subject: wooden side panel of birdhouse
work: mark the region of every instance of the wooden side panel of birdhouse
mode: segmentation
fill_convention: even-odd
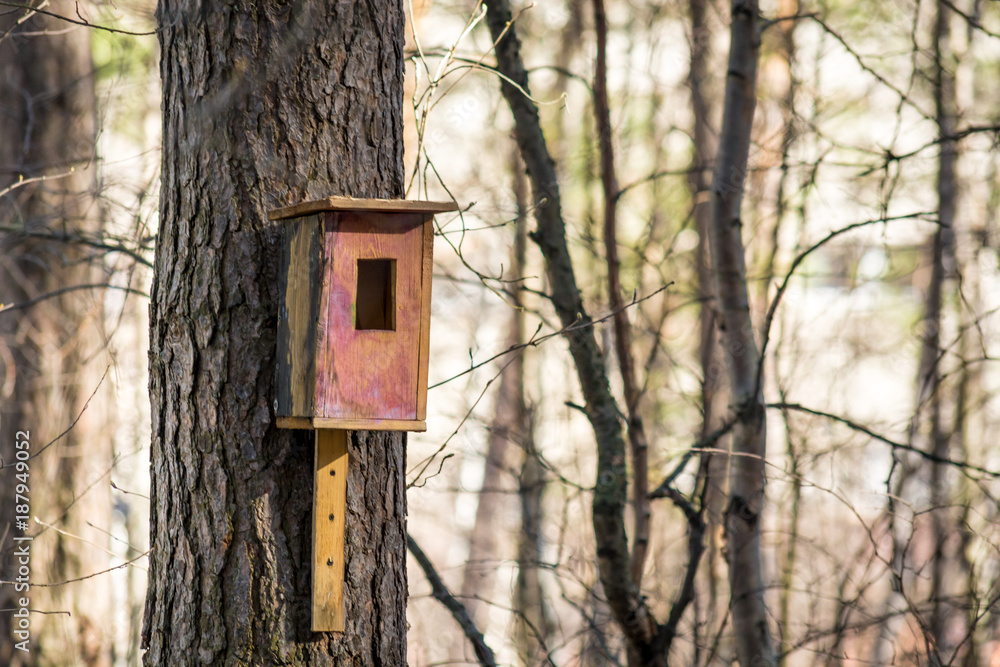
[[[417,388],[421,331],[421,287],[423,282],[424,214],[390,214],[374,212],[329,212],[326,216],[324,277],[319,329],[319,356],[316,372],[316,418],[332,419],[416,420],[417,416]],[[391,303],[391,312],[375,318],[375,325],[367,322]]]
[[[287,224],[285,228],[279,289],[281,296],[277,336],[276,415],[280,418],[308,418],[313,416],[316,379],[317,321],[320,315],[323,266],[323,215],[315,215]]]
[[[421,278],[421,296],[420,337],[418,354],[417,405],[416,418],[422,421],[426,419],[426,401],[428,385],[429,351],[429,338],[431,307],[433,260],[433,238],[434,230],[433,215],[426,215],[422,238],[423,244]]]

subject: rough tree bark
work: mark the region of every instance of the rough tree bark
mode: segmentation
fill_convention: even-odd
[[[0,305],[0,369],[0,451],[5,467],[0,473],[0,535],[4,536],[1,579],[12,579],[12,537],[33,534],[30,582],[46,584],[74,580],[106,569],[111,512],[110,486],[107,477],[112,465],[112,432],[106,410],[111,382],[101,380],[109,363],[103,331],[103,291],[97,286],[108,281],[100,258],[94,259],[92,249],[74,240],[99,243],[102,224],[98,203],[95,158],[97,112],[89,32],[49,16],[7,10],[0,26],[0,190],[12,188],[0,201]],[[12,600],[26,595],[31,609],[65,613],[31,614],[30,654],[11,649],[9,612],[0,613],[0,665],[62,665],[67,655],[86,666],[111,665],[111,642],[107,580],[88,579],[16,593],[7,585],[0,586],[0,609],[16,609]],[[14,493],[18,482],[28,482],[31,515],[54,526],[50,529],[32,522],[23,531],[14,524]],[[29,431],[32,456],[28,476],[19,480],[13,467],[15,432]],[[54,14],[75,15],[72,1],[55,0],[45,7]],[[75,426],[49,448],[44,447],[77,420]],[[15,306],[41,298],[39,302],[22,309]],[[16,185],[20,179],[48,179]],[[62,289],[74,290],[42,299]]]
[[[402,115],[404,16],[402,2],[256,4],[163,0],[158,8],[164,117],[161,216],[150,316],[150,391],[152,410],[151,568],[143,634],[146,664],[405,665],[406,597],[404,437],[397,433],[356,433],[351,436],[345,557],[345,633],[310,633],[312,432],[277,431],[272,412],[280,227],[265,220],[266,209],[320,196],[399,197],[403,192]]]
[[[759,351],[754,336],[747,286],[741,217],[742,190],[745,182],[755,105],[757,60],[759,51],[758,8],[756,0],[733,0],[731,7],[731,37],[722,126],[712,191],[711,253],[718,301],[719,323],[730,377],[731,403],[737,420],[733,432],[729,500],[725,516],[727,557],[730,569],[731,608],[739,662],[742,667],[774,666],[775,661],[765,605],[760,550],[761,514],[764,502],[766,430]]]

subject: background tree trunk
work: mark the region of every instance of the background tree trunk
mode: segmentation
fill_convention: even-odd
[[[524,359],[523,352],[511,363],[516,366],[516,395],[514,420],[517,442],[523,453],[518,485],[521,510],[521,531],[518,538],[517,551],[518,570],[514,597],[515,609],[520,613],[515,622],[515,640],[522,665],[528,666],[542,663],[546,645],[554,623],[549,605],[545,598],[541,580],[542,532],[544,514],[543,497],[548,475],[535,441],[534,412],[528,405],[524,390]],[[515,238],[511,268],[513,277],[524,276],[526,268],[528,192],[523,166],[519,156],[514,155],[512,160],[513,188],[517,205]],[[512,292],[516,309],[512,315],[511,340],[513,344],[523,344],[525,336],[525,311],[519,283]]]
[[[733,434],[729,497],[726,515],[727,556],[730,568],[731,608],[739,661],[742,667],[772,666],[775,662],[764,599],[764,586],[761,568],[760,541],[765,482],[766,426],[759,353],[754,337],[747,283],[741,219],[742,192],[746,177],[755,103],[755,85],[759,43],[757,5],[756,0],[733,0],[731,7],[731,40],[722,128],[712,193],[711,253],[717,293],[721,334],[728,363],[732,401],[736,422]]]
[[[951,49],[950,8],[941,0],[935,3],[934,52],[934,89],[935,111],[940,146],[937,183],[939,225],[933,239],[931,284],[928,291],[925,318],[925,336],[929,337],[923,352],[934,355],[932,359],[921,359],[921,369],[928,372],[918,377],[918,386],[930,392],[931,427],[929,444],[938,458],[949,458],[956,430],[944,428],[942,411],[947,398],[941,387],[942,373],[940,366],[945,283],[956,276],[956,233],[958,189],[956,166],[958,157],[956,143],[950,139],[955,130],[956,107],[954,71],[955,61]],[[930,475],[934,551],[931,575],[931,593],[932,607],[929,624],[934,647],[931,658],[936,663],[949,660],[954,648],[948,634],[948,626],[954,613],[955,584],[961,581],[961,573],[953,568],[956,562],[945,545],[956,534],[957,514],[950,507],[951,497],[945,465],[934,462]],[[954,422],[958,424],[961,405],[952,410]],[[923,406],[919,403],[916,407],[918,415]]]
[[[164,115],[161,217],[150,318],[150,392],[152,408],[151,568],[143,634],[146,665],[200,664],[405,664],[406,616],[404,439],[400,433],[354,433],[350,440],[345,586],[346,633],[310,633],[312,432],[277,431],[272,411],[280,226],[266,221],[266,209],[319,196],[400,197],[403,189],[402,135],[403,9],[400,2],[231,6],[226,3],[163,0],[159,8]]]
[[[51,529],[30,520],[24,532],[14,524],[15,469],[7,467],[0,472],[0,536],[4,536],[1,579],[9,579],[13,536],[36,535],[31,545],[31,583],[48,584],[74,580],[107,569],[111,505],[109,475],[112,465],[112,432],[104,398],[110,395],[111,381],[101,382],[109,361],[103,329],[103,289],[92,287],[46,298],[26,308],[0,311],[0,455],[6,465],[12,463],[16,431],[30,432],[30,515],[52,525]],[[100,257],[75,239],[99,241],[102,222],[98,203],[95,158],[97,114],[89,31],[44,15],[5,11],[0,30],[0,190],[15,186],[0,202],[0,304],[22,304],[63,289],[99,285],[108,281]],[[111,665],[110,597],[102,581],[88,579],[58,586],[34,586],[26,593],[31,609],[63,613],[31,614],[30,654],[11,649],[8,612],[0,614],[0,665],[62,665],[70,655],[76,663],[91,666]],[[71,15],[77,10],[72,2],[57,0],[46,6],[48,11]],[[0,609],[13,609],[11,586],[0,586]],[[16,187],[18,180],[47,179]],[[65,436],[44,448],[75,422]]]
[[[913,413],[908,430],[908,443],[913,447],[943,458],[949,457],[952,435],[943,424],[946,397],[942,391],[942,335],[946,285],[955,275],[955,231],[957,196],[956,170],[957,146],[952,137],[955,127],[955,86],[949,27],[950,10],[943,2],[936,2],[932,35],[934,64],[930,74],[940,146],[937,180],[938,225],[928,244],[930,275],[926,289],[921,326],[921,343]],[[890,478],[889,510],[890,530],[893,539],[892,574],[894,581],[885,598],[883,616],[873,651],[873,663],[889,665],[899,653],[897,637],[906,625],[906,612],[912,609],[908,596],[913,578],[906,571],[915,569],[908,552],[910,542],[919,528],[917,519],[908,517],[909,508],[895,498],[907,498],[906,485],[919,471],[903,455],[894,452],[893,472]],[[944,577],[946,564],[945,541],[951,536],[954,516],[949,517],[947,479],[944,464],[931,462],[929,475],[931,514],[930,538],[934,544],[930,567],[930,615],[923,627],[927,635],[930,664],[939,664],[950,652],[945,651],[945,625],[948,616]]]
[[[530,95],[530,88],[509,3],[503,0],[487,4],[486,20],[493,38],[499,71],[503,76],[501,90],[514,118],[516,140],[531,183],[537,229],[531,236],[542,252],[553,305],[565,334],[586,405],[587,417],[593,429],[597,446],[597,482],[593,491],[592,514],[600,582],[616,623],[626,637],[630,666],[665,667],[670,639],[653,616],[631,574],[630,554],[624,524],[624,512],[627,495],[625,444],[616,403],[610,389],[602,355],[580,293],[568,247],[557,173],[540,125],[538,109]]]
[[[688,179],[692,205],[692,215],[698,235],[698,245],[694,254],[694,264],[700,308],[699,313],[699,363],[701,372],[702,440],[723,426],[729,396],[726,373],[717,324],[717,309],[710,257],[711,208],[710,203],[711,173],[717,150],[717,104],[712,93],[713,52],[711,48],[714,32],[710,22],[713,6],[709,0],[689,0],[691,30],[689,82],[691,111],[693,118],[692,137],[694,153],[694,164]],[[715,452],[703,452],[698,473],[705,486],[704,499],[708,538],[704,569],[708,584],[707,602],[705,612],[708,631],[712,632],[728,617],[728,612],[719,615],[717,605],[726,599],[727,592],[718,585],[724,581],[725,565],[722,555],[725,505],[728,492],[728,457]],[[727,450],[730,446],[730,436],[725,434],[711,450]]]

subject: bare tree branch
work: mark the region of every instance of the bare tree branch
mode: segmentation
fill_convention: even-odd
[[[69,23],[90,28],[117,34],[121,34],[133,36],[149,36],[156,35],[159,31],[157,30],[145,32],[136,32],[99,25],[91,23],[78,15],[76,19],[62,15],[26,4],[8,2],[3,0],[0,0],[0,6],[18,9],[22,9],[30,13],[46,15]]]
[[[930,452],[924,451],[914,446],[893,440],[880,434],[868,427],[841,416],[815,409],[796,403],[779,402],[766,404],[768,408],[796,411],[826,418],[888,445],[893,449],[913,453],[930,462],[949,465],[961,469],[980,473],[995,478],[1000,477],[1000,472],[966,462],[956,460]]]
[[[94,289],[105,289],[123,291],[127,293],[142,296],[148,298],[149,295],[142,291],[127,287],[102,283],[100,284],[87,284],[70,286],[53,291],[29,300],[10,304],[0,304],[0,314],[7,312],[24,309],[32,306],[49,299],[74,291]]]
[[[414,556],[432,587],[432,595],[448,609],[474,648],[479,664],[483,667],[496,667],[497,664],[492,650],[485,642],[483,635],[474,624],[465,607],[449,590],[428,558],[411,535],[407,534],[407,545],[409,550]]]

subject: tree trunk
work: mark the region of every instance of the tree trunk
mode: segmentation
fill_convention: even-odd
[[[941,333],[945,283],[954,273],[955,251],[954,223],[957,194],[955,177],[956,145],[953,139],[955,116],[955,92],[953,76],[947,69],[950,56],[948,19],[951,12],[944,3],[935,4],[934,42],[934,69],[929,78],[932,82],[940,147],[937,183],[939,225],[929,242],[931,272],[926,294],[922,322],[921,347],[915,396],[915,405],[908,432],[908,445],[944,458],[949,456],[950,440],[942,425],[943,396],[940,390]],[[884,616],[873,651],[873,663],[889,664],[897,653],[895,639],[906,623],[903,613],[910,606],[903,576],[908,567],[905,561],[909,542],[905,520],[895,515],[902,509],[894,498],[904,498],[904,486],[916,470],[907,464],[901,455],[895,453],[889,500],[890,529],[893,540],[893,569],[894,585],[884,601]],[[930,465],[933,555],[930,569],[931,589],[931,612],[928,627],[934,649],[929,657],[932,664],[939,664],[943,654],[939,653],[944,636],[945,609],[939,597],[943,594],[945,558],[942,545],[947,537],[947,491],[944,465],[935,462]]]
[[[225,3],[164,0],[159,7],[164,118],[161,217],[150,317],[150,391],[152,410],[151,568],[143,633],[146,664],[310,664],[399,665],[406,661],[405,440],[399,433],[358,432],[351,435],[345,556],[345,633],[310,632],[313,433],[276,430],[273,413],[280,225],[266,222],[266,209],[331,194],[393,198],[402,195],[403,6],[400,2],[317,3],[235,6]]]
[[[702,419],[701,439],[705,439],[722,426],[729,395],[725,380],[725,367],[716,324],[717,314],[710,257],[711,208],[709,198],[712,165],[716,155],[716,106],[710,98],[713,33],[707,18],[712,8],[709,0],[690,0],[689,6],[691,25],[689,84],[691,92],[692,130],[694,162],[688,181],[692,204],[692,214],[698,234],[698,244],[695,254],[695,268],[700,306],[699,317],[699,360],[702,373],[701,391]],[[706,487],[704,498],[708,537],[705,571],[709,587],[706,614],[707,630],[711,634],[725,619],[728,614],[718,615],[718,602],[725,599],[719,585],[724,576],[725,567],[722,557],[725,503],[728,492],[728,457],[715,452],[705,452],[701,455],[698,476]],[[713,449],[729,450],[731,438],[727,434]]]
[[[642,419],[639,412],[641,393],[637,379],[631,341],[631,330],[620,278],[620,261],[618,257],[617,224],[617,203],[619,195],[615,165],[613,138],[607,84],[607,18],[603,0],[592,0],[597,44],[593,92],[595,120],[604,205],[603,230],[607,268],[608,294],[614,328],[614,347],[622,380],[627,422],[627,432],[632,465],[633,538],[630,568],[636,587],[640,589],[650,537],[651,510],[649,505],[648,470],[648,444]]]
[[[109,568],[107,551],[111,516],[109,474],[112,464],[112,430],[104,408],[112,383],[101,379],[109,363],[103,329],[103,291],[97,286],[107,281],[100,258],[93,258],[87,246],[73,242],[82,237],[98,243],[102,224],[97,199],[95,155],[97,109],[88,30],[67,28],[67,24],[53,17],[14,10],[0,21],[0,190],[11,189],[0,201],[0,305],[0,359],[0,454],[5,464],[13,464],[16,431],[30,444],[26,475],[11,466],[0,472],[0,526],[4,566],[0,578],[10,579],[14,546],[30,545],[30,583],[47,584],[75,580]],[[73,655],[76,664],[91,666],[111,665],[110,607],[106,579],[95,578],[17,592],[7,585],[0,586],[0,609],[16,610],[18,598],[26,597],[32,610],[58,613],[30,613],[29,653],[13,649],[10,639],[11,612],[0,613],[0,665],[56,665]],[[19,482],[26,485],[31,518],[23,528],[15,520],[15,495]],[[56,0],[45,7],[55,14],[74,15],[74,3]],[[11,539],[35,535],[34,541],[12,544]],[[36,304],[17,309],[17,305],[40,299]],[[57,296],[45,296],[62,289],[72,290]],[[53,528],[34,523],[35,516]]]
[[[505,488],[510,486],[510,466],[506,463],[511,424],[506,421],[510,418],[511,381],[509,377],[514,371],[511,364],[502,370],[493,423],[488,440],[482,487],[477,495],[478,499],[475,521],[469,538],[469,555],[464,567],[461,589],[461,598],[475,624],[486,634],[488,627],[489,610],[485,600],[492,600],[497,578],[498,567],[502,559],[498,551],[498,519],[510,494]],[[462,642],[463,652],[466,645]]]
[[[492,599],[502,555],[498,552],[498,519],[510,500],[512,466],[508,464],[510,445],[521,446],[526,420],[523,389],[523,351],[501,359],[502,365],[493,419],[489,434],[482,486],[478,494],[477,511],[469,542],[469,556],[464,568],[461,595],[472,619],[485,633],[488,627],[488,607],[482,600]],[[523,312],[517,304],[519,300],[515,293],[506,346],[511,347],[520,343]],[[516,264],[511,268],[515,276],[521,275]]]
[[[541,663],[545,654],[544,649],[553,627],[550,608],[545,600],[540,578],[542,550],[543,495],[548,474],[539,456],[534,437],[534,416],[527,404],[524,392],[524,361],[522,352],[512,364],[516,364],[517,392],[515,423],[520,425],[517,436],[523,455],[518,483],[521,509],[521,532],[519,537],[517,554],[518,570],[513,604],[519,615],[516,620],[515,639],[521,664],[527,667]],[[515,154],[512,160],[515,199],[517,203],[517,214],[514,249],[511,266],[512,275],[516,278],[524,275],[526,265],[528,200],[526,179],[520,157]],[[511,339],[513,344],[523,344],[525,313],[520,291],[515,288]]]
[[[627,495],[625,444],[616,404],[611,391],[590,318],[582,301],[567,243],[565,222],[562,215],[558,177],[541,128],[537,107],[532,99],[509,2],[498,0],[487,4],[486,20],[493,38],[499,71],[503,75],[501,90],[514,118],[516,140],[530,178],[537,229],[530,237],[542,251],[553,304],[573,358],[597,446],[597,476],[592,507],[598,569],[601,585],[616,623],[626,637],[631,666],[659,667],[665,665],[670,639],[653,616],[631,575],[630,556],[624,523],[624,512]]]
[[[755,102],[756,67],[759,49],[757,0],[733,0],[731,7],[731,39],[723,121],[713,185],[711,247],[722,335],[727,358],[736,423],[733,433],[729,501],[726,513],[727,556],[730,568],[731,608],[739,661],[742,667],[772,666],[775,661],[765,605],[760,550],[761,516],[764,501],[766,438],[766,427],[759,353],[754,337],[747,286],[741,217],[742,190],[746,177]]]
[[[934,43],[934,96],[940,148],[937,182],[939,225],[935,233],[932,247],[933,259],[931,285],[928,293],[925,326],[936,330],[931,344],[923,351],[934,358],[922,359],[922,366],[927,365],[927,375],[922,375],[917,381],[931,392],[931,427],[930,444],[936,457],[949,458],[953,433],[946,432],[942,425],[941,370],[939,366],[941,355],[940,335],[944,297],[944,283],[955,275],[955,231],[957,195],[956,170],[957,152],[956,143],[950,139],[955,130],[956,102],[949,25],[951,11],[942,0],[938,0],[936,7]],[[931,593],[932,607],[930,628],[937,655],[932,655],[932,660],[939,660],[952,653],[947,638],[947,625],[953,613],[946,598],[952,599],[947,575],[949,558],[944,545],[954,533],[955,517],[949,510],[950,499],[945,467],[942,463],[933,463],[931,469],[931,500],[933,511],[933,527],[934,551],[931,575]]]

